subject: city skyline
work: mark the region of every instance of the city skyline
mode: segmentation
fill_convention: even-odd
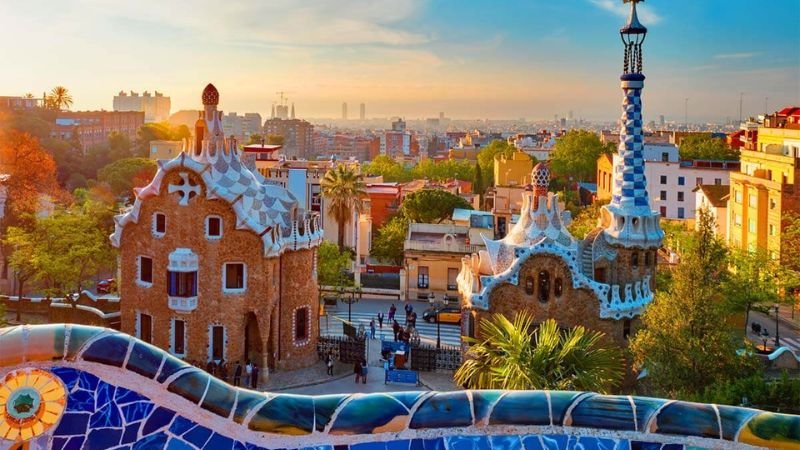
[[[267,118],[278,91],[286,90],[300,117],[341,117],[341,103],[368,104],[368,117],[437,117],[439,110],[456,119],[547,119],[573,111],[576,118],[612,120],[618,117],[619,92],[612,86],[621,69],[620,42],[614,36],[627,12],[621,1],[603,0],[509,2],[489,5],[482,2],[358,1],[343,4],[325,1],[305,2],[301,8],[286,0],[263,5],[244,0],[232,1],[223,9],[214,2],[129,5],[124,3],[111,8],[99,0],[68,0],[54,5],[39,1],[7,5],[7,16],[17,19],[0,31],[6,42],[19,42],[4,49],[4,60],[12,62],[0,78],[7,95],[38,94],[58,84],[68,87],[76,100],[73,109],[111,109],[113,96],[120,90],[158,90],[171,97],[173,111],[195,107],[197,86],[213,82],[227,93],[222,109],[227,112],[258,112]],[[651,0],[640,5],[642,22],[654,32],[646,44],[648,88],[644,92],[646,120],[684,121],[685,98],[689,98],[689,120],[699,122],[738,119],[740,93],[744,93],[744,116],[800,102],[800,44],[794,37],[800,30],[792,19],[800,14],[800,1],[781,2],[770,9],[754,7],[744,0],[696,2],[681,0],[666,3]],[[43,27],[47,22],[59,22],[58,27]]]

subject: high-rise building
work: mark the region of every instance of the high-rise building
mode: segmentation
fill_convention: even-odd
[[[348,103],[344,102],[342,104],[342,120],[347,120],[348,117],[347,104]]]
[[[86,151],[90,146],[106,144],[111,133],[117,133],[127,136],[132,143],[137,137],[137,132],[144,123],[144,113],[140,111],[113,112],[109,111],[63,111],[58,113],[54,127],[51,131],[52,137],[68,140],[76,136],[80,142],[82,150]]]
[[[659,118],[659,125],[662,127],[666,126],[665,125],[665,117],[664,115],[660,115]]]
[[[365,103],[361,103],[360,106],[360,120],[362,120],[362,121],[366,119],[366,108]]]
[[[254,135],[261,134],[261,116],[257,113],[245,113],[242,117],[235,112],[231,112],[223,116],[222,120],[223,132],[226,137],[232,136],[242,142],[248,141],[250,136]]]
[[[313,143],[313,125],[304,120],[298,119],[283,119],[278,117],[267,120],[264,124],[263,132],[266,136],[273,135],[284,137],[283,152],[287,157],[307,158],[312,155]]]
[[[133,111],[139,111],[144,112],[144,119],[145,123],[158,122],[169,120],[171,106],[171,102],[170,98],[157,91],[152,95],[147,91],[140,95],[132,90],[129,94],[121,90],[113,99],[113,110],[118,112]]]

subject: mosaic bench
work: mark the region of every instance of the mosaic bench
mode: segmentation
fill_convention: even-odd
[[[0,449],[226,449],[383,450],[671,450],[705,448],[773,448],[800,449],[800,417],[737,407],[680,402],[662,399],[561,391],[485,391],[421,392],[308,396],[256,392],[231,386],[153,346],[122,333],[98,327],[56,324],[0,328]]]

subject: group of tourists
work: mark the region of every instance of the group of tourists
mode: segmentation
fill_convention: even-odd
[[[204,369],[210,374],[222,380],[235,386],[240,386],[252,389],[257,389],[260,370],[259,366],[255,363],[248,359],[243,367],[238,359],[233,368],[232,373],[228,362],[223,359],[216,361],[210,358]],[[200,361],[194,360],[188,362],[195,367],[203,369]]]

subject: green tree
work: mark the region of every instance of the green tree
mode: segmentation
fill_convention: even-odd
[[[563,178],[567,179],[571,178],[575,181],[594,181],[596,177],[597,160],[603,153],[613,153],[614,149],[613,143],[603,144],[597,134],[586,130],[570,130],[563,136],[557,139],[555,146],[550,155],[551,168],[554,173]]]
[[[404,253],[404,244],[408,230],[408,222],[403,216],[396,216],[391,219],[378,230],[373,240],[370,255],[382,262],[390,263],[398,266],[403,263]]]
[[[272,145],[284,145],[285,141],[285,137],[280,135],[269,134],[268,136],[267,134],[267,144]]]
[[[67,88],[60,86],[56,86],[51,91],[49,95],[45,99],[45,103],[47,107],[58,110],[69,109],[73,103],[73,99]]]
[[[318,284],[321,286],[338,286],[342,277],[342,272],[350,269],[353,255],[348,250],[340,251],[339,247],[335,244],[324,240],[319,247],[317,259],[318,261],[317,270]]]
[[[426,159],[421,161],[409,171],[414,179],[428,179],[434,181],[445,181],[454,179],[468,181],[474,179],[473,165],[467,161],[451,160],[436,162],[430,159]]]
[[[61,210],[47,217],[37,218],[35,227],[31,230],[12,227],[9,231],[7,241],[15,248],[29,248],[32,265],[32,279],[43,283],[46,293],[52,296],[70,298],[71,294],[80,292],[100,270],[111,268],[115,260],[114,252],[110,245],[105,229],[99,225],[95,216],[79,207],[73,207],[68,210]]]
[[[9,227],[6,234],[6,238],[3,243],[11,251],[8,261],[8,265],[13,271],[16,282],[18,300],[16,307],[16,322],[21,324],[22,309],[24,304],[21,300],[25,292],[25,287],[28,281],[35,277],[37,273],[35,242],[30,238],[29,233],[25,228],[13,227]]]
[[[260,144],[262,143],[262,139],[264,139],[264,136],[260,134],[252,134],[249,136],[249,140],[246,145],[255,145]]]
[[[722,290],[724,293],[731,311],[743,312],[745,316],[744,331],[747,332],[750,311],[754,309],[763,311],[782,299],[780,282],[782,269],[779,261],[771,258],[765,250],[752,251],[734,248],[730,253],[730,270],[722,286]]]
[[[712,137],[709,133],[706,135],[689,135],[682,140],[679,151],[680,158],[683,160],[739,160],[739,152],[728,146],[724,139]]]
[[[601,201],[599,200],[591,204],[579,209],[577,214],[573,217],[573,221],[567,227],[570,233],[575,237],[579,239],[583,238],[591,231],[598,227],[598,219],[600,216],[600,211],[604,205],[608,204],[608,200]]]
[[[725,280],[728,267],[727,249],[714,232],[714,221],[707,211],[701,209],[697,218],[699,229],[681,256],[681,261],[673,275],[673,281],[668,291],[658,292],[655,299],[647,308],[642,317],[643,328],[632,338],[630,348],[637,366],[648,369],[647,385],[658,395],[669,397],[697,393],[716,382],[736,376],[743,376],[753,369],[755,363],[750,357],[737,355],[737,350],[743,345],[726,321],[730,313],[719,287]]]
[[[322,195],[328,203],[328,212],[332,215],[338,226],[338,245],[340,249],[344,249],[345,226],[352,220],[353,213],[362,213],[362,199],[366,197],[366,192],[362,177],[352,165],[339,164],[327,172],[321,181]]]
[[[115,195],[119,196],[132,194],[131,190],[135,187],[140,187],[144,186],[151,181],[157,170],[157,166],[156,162],[145,158],[127,158],[112,163],[104,167],[98,171],[98,180],[108,184]]]
[[[483,195],[485,191],[485,186],[483,182],[483,177],[481,168],[480,164],[476,162],[474,171],[473,188],[473,192],[478,195]]]
[[[562,331],[554,319],[548,319],[535,329],[533,317],[525,311],[515,316],[513,322],[503,315],[495,314],[489,319],[483,319],[480,324],[482,339],[466,338],[472,345],[469,350],[468,358],[457,370],[454,377],[456,383],[470,389],[496,389],[529,390],[534,389],[596,391],[603,393],[613,392],[620,384],[624,375],[624,363],[621,351],[615,347],[603,347],[603,333],[587,330],[581,326]]]
[[[760,409],[788,414],[800,414],[800,379],[791,377],[784,371],[778,379],[767,379],[764,374],[759,372],[748,377],[739,377],[726,381],[714,384],[706,389],[700,394],[687,398],[687,400],[706,403],[723,404],[738,406],[742,405]]]
[[[516,150],[516,148],[504,140],[495,140],[490,143],[481,149],[477,156],[478,163],[481,167],[481,171],[483,176],[484,187],[494,186],[494,163],[496,155],[503,155],[510,158]]]
[[[148,157],[150,150],[150,142],[154,140],[165,140],[182,141],[191,138],[191,130],[185,125],[174,126],[167,122],[160,122],[156,123],[148,123],[143,125],[137,132],[137,140],[136,144],[137,148],[136,154],[142,157]]]
[[[408,170],[402,165],[390,157],[385,155],[379,155],[370,162],[364,165],[363,173],[378,176],[382,176],[385,182],[404,182],[411,181],[413,177],[410,170]]]
[[[423,189],[406,196],[401,205],[400,212],[405,218],[411,222],[424,223],[440,223],[444,220],[452,217],[453,210],[457,208],[468,209],[472,209],[472,207],[466,200],[459,196],[440,189]]]

